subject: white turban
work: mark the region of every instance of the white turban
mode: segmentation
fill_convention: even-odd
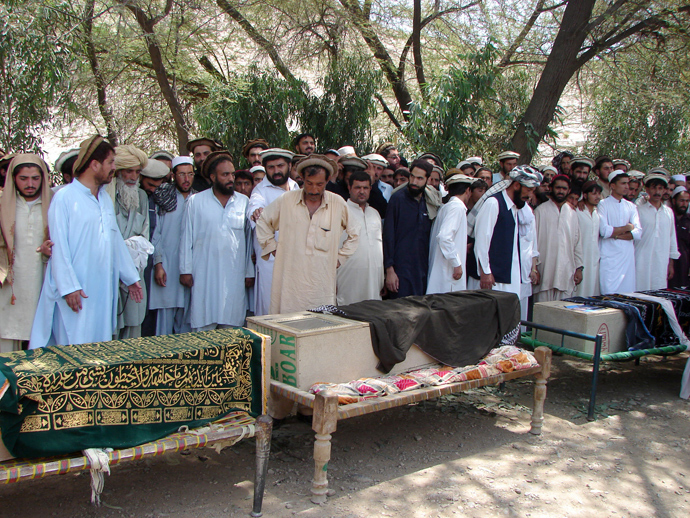
[[[132,145],[122,145],[115,148],[115,166],[116,170],[127,169],[144,169],[148,163],[148,156],[141,150]]]

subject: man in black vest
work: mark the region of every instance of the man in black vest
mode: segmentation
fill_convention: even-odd
[[[479,288],[484,289],[493,289],[515,293],[519,298],[521,287],[521,280],[519,238],[520,212],[542,179],[541,174],[530,166],[518,166],[511,171],[507,179],[494,185],[488,192],[476,215],[476,222],[474,223],[475,249],[480,277]]]

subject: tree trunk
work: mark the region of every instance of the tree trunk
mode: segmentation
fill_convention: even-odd
[[[417,81],[424,101],[428,101],[427,89],[422,58],[421,47],[421,8],[421,0],[414,0],[413,10],[412,39],[413,44],[412,47]]]
[[[178,149],[180,154],[184,155],[188,153],[187,145],[189,141],[189,132],[187,123],[180,103],[175,90],[170,83],[163,60],[162,55],[155,36],[154,26],[162,17],[149,19],[144,11],[136,5],[125,0],[117,0],[133,13],[136,19],[138,24],[144,33],[147,48],[159,86],[166,102],[168,105],[174,121],[178,142]],[[166,15],[169,10],[166,6]]]
[[[95,81],[96,87],[98,108],[105,122],[107,134],[106,139],[114,146],[118,146],[118,136],[116,131],[114,118],[107,99],[107,94],[106,83],[100,70],[99,63],[92,36],[94,9],[95,0],[88,0],[85,7],[83,25],[85,49]]]
[[[523,118],[512,139],[512,149],[521,154],[520,163],[529,163],[539,143],[544,136],[552,119],[561,96],[568,83],[579,67],[578,55],[588,34],[588,24],[596,0],[571,0],[565,9],[559,31],[536,88]]]

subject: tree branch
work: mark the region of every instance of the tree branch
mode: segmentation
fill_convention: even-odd
[[[166,0],[166,5],[163,14],[156,16],[151,18],[150,22],[152,27],[154,26],[160,21],[169,15],[172,9],[173,5],[173,0]]]
[[[578,67],[582,66],[602,51],[610,47],[637,33],[647,30],[665,27],[668,25],[666,21],[656,16],[652,16],[634,25],[614,36],[602,41],[596,41],[590,46],[588,50],[580,55],[577,60]]]
[[[267,54],[280,74],[287,80],[292,83],[298,81],[291,72],[280,56],[275,46],[264,37],[237,9],[230,4],[228,0],[216,0],[217,5],[229,16],[238,23],[249,37]]]
[[[505,67],[510,61],[517,50],[522,44],[543,11],[544,4],[546,3],[546,0],[538,0],[538,1],[530,17],[525,24],[519,34],[501,60],[498,67]]]
[[[220,82],[224,84],[227,83],[227,79],[211,62],[207,56],[202,56],[197,60],[207,72]]]
[[[381,105],[383,110],[398,130],[402,131],[402,126],[395,115],[389,107],[383,98],[380,94],[376,94],[375,97]]]

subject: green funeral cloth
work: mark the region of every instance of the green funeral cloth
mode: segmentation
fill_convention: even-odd
[[[0,355],[0,380],[6,377],[7,387],[0,401],[0,428],[5,446],[16,457],[39,457],[70,453],[89,448],[127,448],[162,438],[184,426],[197,427],[239,409],[255,415],[262,413],[264,399],[262,379],[264,361],[261,336],[243,328],[230,328],[205,332],[131,339],[100,343],[49,347]]]

